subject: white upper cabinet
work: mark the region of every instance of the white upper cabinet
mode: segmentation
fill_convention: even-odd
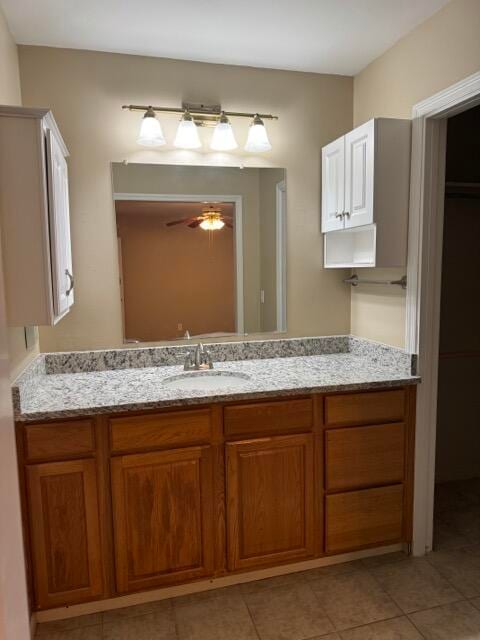
[[[345,195],[345,148],[344,139],[343,137],[322,148],[322,183],[324,187],[322,191],[322,230],[325,232],[343,228],[343,218]]]
[[[411,121],[394,119],[379,118],[368,121],[322,149],[322,231],[325,235],[324,267],[393,267],[406,265],[408,208],[409,202]]]
[[[68,170],[64,152],[56,137],[52,134],[52,130],[46,130],[46,139],[48,180],[48,194],[50,218],[50,245],[52,265],[53,302],[55,316],[60,317],[65,314],[73,303],[73,288],[74,284],[72,267],[69,209],[68,186]]]
[[[5,280],[7,314],[9,326],[53,325],[67,313],[73,303],[73,276],[70,234],[67,157],[68,152],[52,115],[48,110],[0,106],[0,211]]]
[[[345,145],[345,203],[344,218],[345,228],[349,228],[373,223],[374,168],[374,150],[375,120],[370,121],[352,131],[344,137]]]

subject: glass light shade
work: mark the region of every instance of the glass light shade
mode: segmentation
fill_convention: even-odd
[[[165,144],[165,140],[160,123],[156,117],[154,112],[152,109],[148,109],[143,117],[140,128],[139,136],[136,142],[141,145],[150,147],[161,146]]]
[[[238,147],[231,124],[228,118],[222,113],[213,133],[212,140],[210,145],[212,149],[219,151],[225,151],[232,150]]]
[[[187,111],[183,116],[178,126],[174,142],[175,147],[186,149],[195,149],[201,147],[201,143],[198,133],[197,127],[192,117]]]
[[[224,221],[220,218],[215,216],[211,216],[201,222],[199,226],[204,230],[208,230],[213,231],[222,229],[225,225]]]
[[[249,128],[247,140],[245,147],[245,151],[257,153],[269,151],[272,147],[269,141],[265,125],[259,116],[256,114]]]

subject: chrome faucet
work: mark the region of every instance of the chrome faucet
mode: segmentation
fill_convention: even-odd
[[[213,364],[210,352],[204,348],[203,344],[201,342],[196,346],[194,351],[188,351],[185,358],[184,365],[184,370],[187,371],[198,370],[213,369]]]

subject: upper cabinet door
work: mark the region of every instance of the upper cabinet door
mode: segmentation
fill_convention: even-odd
[[[67,312],[73,303],[73,281],[70,230],[68,183],[68,170],[66,160],[62,148],[51,130],[47,128],[46,136],[48,184],[49,218],[53,298],[55,320],[59,320]]]
[[[322,151],[322,232],[326,232],[343,228],[344,195],[345,177],[345,138],[341,137],[323,148]]]
[[[373,119],[345,135],[345,228],[356,227],[373,223],[374,181],[374,168],[375,122]]]

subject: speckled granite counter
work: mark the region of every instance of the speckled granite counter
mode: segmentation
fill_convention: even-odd
[[[25,371],[12,386],[16,420],[31,421],[174,406],[251,399],[282,395],[299,395],[314,392],[326,392],[395,386],[418,383],[419,379],[415,374],[415,358],[402,350],[350,336],[335,337],[273,340],[207,345],[215,362],[215,370],[243,374],[249,377],[240,387],[204,390],[187,390],[165,385],[165,379],[183,372],[183,366],[173,363],[184,357],[189,347],[182,346],[40,355]]]

